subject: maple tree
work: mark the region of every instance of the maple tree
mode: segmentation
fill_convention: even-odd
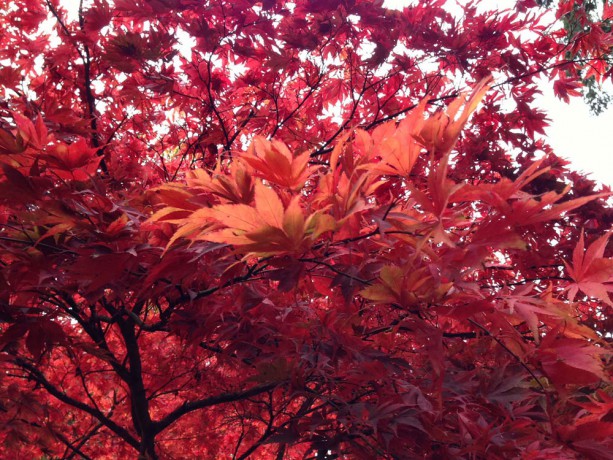
[[[468,2],[452,9],[442,0],[419,1],[398,12],[377,2],[354,0],[234,1],[152,0],[83,0],[73,12],[56,0],[16,0],[2,4],[0,136],[0,439],[11,458],[533,458],[609,458],[613,449],[612,322],[613,261],[609,244],[611,222],[610,191],[571,170],[551,150],[543,136],[548,118],[534,100],[540,84],[551,84],[561,99],[577,96],[588,78],[600,82],[611,77],[611,3],[582,15],[583,1],[560,0],[553,20],[534,0],[517,1],[515,9],[502,10]],[[564,27],[569,15],[584,28],[571,36]]]

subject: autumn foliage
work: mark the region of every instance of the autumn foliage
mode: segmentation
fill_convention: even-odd
[[[608,189],[567,168],[543,139],[548,116],[534,101],[540,87],[550,85],[563,100],[580,94],[583,81],[610,81],[612,5],[605,1],[598,15],[585,14],[580,0],[563,0],[547,9],[526,0],[505,11],[482,2],[417,1],[400,12],[366,0],[212,0],[95,0],[91,1],[13,0],[0,5],[0,88],[0,438],[3,458],[54,459],[280,459],[449,459],[610,459],[613,451],[612,320],[613,262],[609,240],[613,220]],[[569,35],[563,24],[569,15],[584,28]]]

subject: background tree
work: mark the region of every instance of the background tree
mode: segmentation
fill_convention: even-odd
[[[610,349],[613,263],[607,248],[612,217],[607,190],[567,169],[541,138],[547,115],[533,103],[538,77],[548,77],[562,98],[576,95],[585,71],[597,79],[609,77],[610,32],[597,16],[585,15],[589,31],[568,37],[562,22],[548,24],[535,1],[518,1],[514,11],[482,10],[476,2],[451,12],[441,0],[419,2],[398,12],[369,1],[252,1],[128,0],[83,2],[71,13],[55,0],[3,3],[0,157],[0,303],[1,335],[0,436],[10,456],[34,458],[261,458],[511,458],[610,458],[613,435]],[[562,18],[583,2],[561,1],[558,16]]]
[[[564,41],[568,46],[565,54],[568,59],[579,59],[583,57],[584,49],[580,46],[575,46],[576,38],[582,36],[586,36],[610,33],[613,16],[613,11],[607,0],[586,0],[582,2],[567,2],[562,8],[558,8],[557,17],[562,20],[566,34]],[[592,113],[598,115],[608,108],[611,98],[611,94],[603,84],[602,75],[604,69],[610,68],[613,58],[609,53],[604,52],[598,61],[583,68],[575,68],[568,70],[566,75],[582,82],[576,85],[576,91],[580,90]],[[550,0],[538,2],[544,6],[552,7],[554,2]],[[607,49],[608,45],[604,45],[603,50]]]

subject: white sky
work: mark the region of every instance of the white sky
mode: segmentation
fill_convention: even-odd
[[[599,116],[590,115],[588,106],[579,98],[572,98],[568,105],[555,97],[550,84],[542,88],[543,95],[538,98],[538,104],[546,109],[551,120],[550,126],[546,131],[547,137],[557,155],[570,160],[574,169],[588,173],[588,177],[613,187],[613,105]]]

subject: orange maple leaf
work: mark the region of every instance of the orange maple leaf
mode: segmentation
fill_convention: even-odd
[[[206,170],[198,169],[190,171],[186,179],[189,187],[197,190],[201,190],[212,193],[222,199],[232,203],[240,203],[247,204],[251,203],[254,197],[253,183],[252,176],[243,168],[237,165],[237,163],[232,163],[229,168],[228,174],[224,173],[219,165],[210,175]]]
[[[336,223],[331,216],[318,212],[306,218],[300,205],[300,196],[294,196],[286,208],[276,192],[259,181],[255,185],[255,206],[240,204],[225,204],[200,210],[192,216],[214,224],[200,233],[195,239],[234,245],[242,251],[261,256],[296,253],[307,249],[309,245],[323,233],[335,229]],[[185,219],[188,225],[192,217]]]
[[[299,155],[295,156],[290,152],[286,145],[279,141],[275,140],[270,141],[261,136],[256,136],[250,146],[247,152],[241,155],[241,159],[254,169],[256,175],[272,183],[295,190],[301,189],[311,173],[311,168],[308,167],[308,162],[310,158],[310,153],[306,151]]]
[[[564,262],[569,273],[574,282],[567,288],[569,298],[572,302],[580,290],[589,296],[597,298],[612,307],[613,303],[608,293],[613,291],[613,258],[603,258],[604,251],[607,245],[610,233],[605,234],[595,241],[585,250],[584,236],[582,231],[579,241],[573,252],[573,259],[572,266],[565,261]]]
[[[476,109],[478,105],[491,85],[492,77],[486,77],[479,82],[474,88],[464,107],[463,111],[458,115],[459,110],[465,102],[464,93],[454,100],[444,112],[438,112],[425,121],[417,137],[426,148],[431,152],[436,152],[443,154],[450,152],[457,141],[461,131],[471,115]]]

